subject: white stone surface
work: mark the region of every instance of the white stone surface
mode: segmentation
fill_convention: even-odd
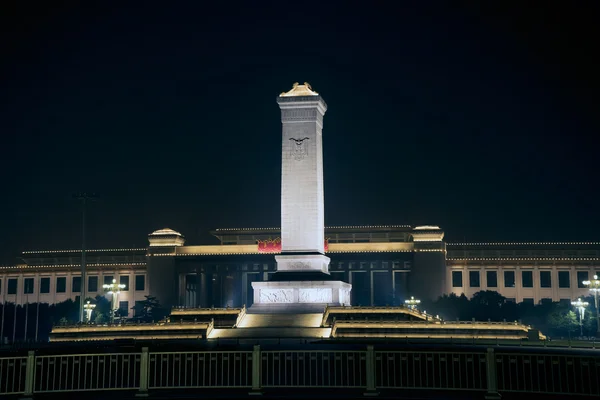
[[[280,106],[282,115],[282,171],[281,206],[281,227],[282,253],[291,252],[307,252],[324,253],[324,201],[323,176],[322,121],[327,107],[319,95],[309,97],[289,97],[285,99],[280,98],[278,102]]]
[[[294,299],[293,298],[293,289],[261,289],[260,292],[260,298],[259,303],[292,303]]]
[[[331,288],[309,288],[307,289],[299,289],[299,303],[331,303],[333,297]]]
[[[258,305],[299,304],[319,304],[344,305],[350,305],[350,297],[351,285],[341,281],[276,281],[274,282],[253,282],[252,285],[254,292],[254,303]]]
[[[279,255],[275,257],[277,264],[277,270],[280,272],[317,271],[329,274],[328,268],[330,260],[327,256],[316,254],[309,255]]]

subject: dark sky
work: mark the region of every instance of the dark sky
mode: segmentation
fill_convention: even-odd
[[[0,126],[1,152],[0,263],[13,263],[22,250],[80,248],[80,209],[72,194],[78,191],[96,191],[102,198],[89,207],[89,247],[145,246],[147,233],[167,226],[182,232],[192,244],[214,243],[207,231],[220,227],[279,227],[281,121],[275,97],[294,83],[308,81],[328,102],[324,133],[326,225],[367,224],[440,224],[450,241],[599,241],[597,134],[599,130],[597,11],[584,2],[541,2],[529,9],[524,2],[321,1],[317,2],[159,2],[83,2],[55,5],[5,0],[0,7]]]

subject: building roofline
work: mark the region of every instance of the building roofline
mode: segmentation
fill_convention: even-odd
[[[70,253],[80,253],[83,251],[80,249],[65,249],[63,250],[42,250],[24,251],[20,254],[26,255],[24,254],[47,254]],[[86,249],[86,253],[89,252],[115,252],[138,251],[147,251],[147,248],[112,248],[108,249]]]
[[[600,242],[446,242],[446,246],[513,246],[515,245],[520,246],[543,245],[600,245]]]

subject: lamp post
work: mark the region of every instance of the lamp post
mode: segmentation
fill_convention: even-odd
[[[90,304],[92,303],[88,300],[84,306],[85,312],[86,312],[87,322],[90,323],[91,321],[91,316],[93,311],[96,306],[95,304]]]
[[[581,336],[583,336],[582,331],[582,325],[585,314],[585,308],[590,304],[587,302],[585,302],[580,299],[582,298],[578,298],[577,301],[572,301],[571,303],[578,311],[579,315],[580,335]]]
[[[97,194],[89,193],[78,193],[72,196],[82,202],[82,241],[81,264],[81,274],[80,295],[80,299],[79,303],[80,307],[79,319],[80,323],[84,323],[84,314],[83,299],[85,298],[86,278],[86,211],[86,207],[88,200],[93,200],[98,198]]]
[[[106,293],[112,294],[111,309],[111,323],[114,323],[114,319],[116,311],[118,308],[118,295],[120,292],[120,290],[125,288],[125,284],[117,284],[116,279],[112,279],[112,284],[104,284],[103,287]]]
[[[598,294],[600,291],[600,280],[598,279],[598,275],[594,275],[592,280],[587,280],[582,282],[585,286],[589,287],[589,289],[594,295],[594,300],[596,315],[597,324],[597,328],[596,337],[600,337],[600,321],[598,305]]]
[[[420,304],[421,301],[417,299],[415,299],[412,295],[411,298],[406,300],[405,299],[405,303],[409,309],[415,310],[418,304]]]

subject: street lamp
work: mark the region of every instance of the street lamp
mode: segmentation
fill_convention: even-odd
[[[87,318],[87,319],[88,324],[91,320],[92,311],[93,311],[96,306],[95,304],[90,304],[92,303],[88,300],[86,304],[85,303],[84,308]]]
[[[598,302],[598,294],[600,291],[600,280],[598,279],[598,275],[594,275],[592,280],[587,280],[582,282],[584,285],[589,287],[589,290],[593,292],[594,296],[594,300],[596,312],[597,330],[596,337],[600,337],[600,322]]]
[[[420,304],[421,301],[417,299],[415,299],[412,295],[411,298],[406,300],[405,299],[405,303],[409,309],[415,310],[418,304]]]
[[[578,310],[579,314],[580,335],[581,336],[583,336],[582,329],[582,325],[585,313],[585,308],[590,304],[587,302],[585,302],[580,299],[582,298],[578,298],[577,301],[572,301],[571,304]]]
[[[118,296],[121,290],[127,286],[123,284],[117,284],[116,279],[112,279],[112,284],[104,284],[103,287],[106,293],[112,294],[111,309],[111,323],[114,323],[114,319],[116,311],[118,308]]]
[[[91,193],[77,193],[72,196],[76,199],[82,201],[82,231],[81,270],[80,299],[79,303],[80,307],[79,320],[82,324],[84,321],[84,311],[83,300],[86,294],[86,247],[86,210],[87,202],[98,198],[97,194]]]

